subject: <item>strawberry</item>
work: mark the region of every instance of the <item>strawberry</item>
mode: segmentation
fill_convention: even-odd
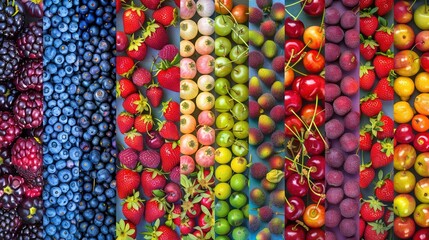
[[[393,26],[389,27],[386,25],[388,24],[385,18],[379,17],[379,22],[381,26],[375,33],[374,38],[374,40],[378,43],[380,51],[385,52],[389,50],[392,45],[394,41],[393,32]]]
[[[135,65],[133,59],[127,56],[117,56],[116,59],[116,68],[117,74],[123,77],[128,78],[130,77],[133,72],[135,68]]]
[[[361,206],[360,212],[362,219],[366,221],[367,222],[372,222],[380,219],[384,216],[385,208],[385,204],[384,204],[377,199],[376,199],[372,196],[370,196],[368,200],[363,200],[363,202]]]
[[[160,58],[161,59],[170,62],[175,62],[177,61],[176,58],[179,58],[179,49],[173,44],[167,44],[159,51],[158,55]]]
[[[161,240],[179,240],[181,239],[176,231],[175,231],[169,227],[165,226],[167,225],[161,225],[157,230],[157,234],[159,234],[158,238],[156,239]]]
[[[131,222],[136,225],[138,225],[143,217],[144,213],[144,206],[143,201],[139,196],[140,193],[137,190],[132,196],[128,196],[123,203],[122,210],[123,215]]]
[[[121,169],[117,172],[116,177],[116,181],[118,196],[120,199],[124,199],[128,196],[133,195],[134,192],[137,191],[140,185],[140,178],[139,173],[129,169]]]
[[[373,59],[375,55],[378,50],[378,46],[377,42],[374,41],[371,36],[366,39],[365,40],[362,34],[360,36],[361,41],[360,46],[360,51],[361,55],[364,59],[368,61]]]
[[[158,9],[165,0],[141,0],[142,4],[147,8],[153,10],[154,10]]]
[[[163,102],[163,106],[162,110],[164,118],[168,121],[177,122],[181,121],[180,120],[180,104],[174,101],[170,100],[167,102]]]
[[[383,105],[382,101],[378,98],[376,94],[369,94],[369,95],[361,99],[360,100],[360,105],[361,113],[369,117],[371,117],[375,116],[381,112]]]
[[[177,204],[174,204],[173,209],[171,211],[173,222],[178,226],[180,226],[181,222],[181,205]]]
[[[131,94],[137,92],[137,89],[135,85],[129,79],[123,78],[117,82],[116,90],[117,92],[117,96],[122,96],[120,97],[125,98]]]
[[[361,218],[359,218],[359,239],[361,239],[363,237],[365,228],[366,226],[366,222]]]
[[[166,213],[166,204],[165,200],[161,200],[157,198],[153,198],[146,202],[145,209],[145,221],[149,223],[155,222],[158,219],[163,218]]]
[[[364,129],[363,128],[360,132],[360,149],[363,151],[370,151],[372,144],[372,138],[371,134]]]
[[[376,142],[372,147],[370,153],[370,157],[372,162],[372,166],[375,170],[376,169],[386,166],[393,162],[394,152],[393,144],[393,140],[391,139],[384,139],[386,140]]]
[[[120,219],[119,222],[116,223],[116,240],[129,240],[136,239],[137,235],[137,232],[136,225],[131,222],[127,220]]]
[[[145,85],[150,83],[152,80],[152,73],[148,70],[145,68],[138,67],[134,72],[132,75],[132,79],[133,83],[139,87],[141,87]]]
[[[392,9],[394,4],[394,0],[375,0],[374,3],[375,7],[379,8],[378,9],[377,13],[379,16],[383,16],[389,13]]]
[[[158,84],[153,84],[149,85],[146,91],[146,95],[150,104],[154,107],[158,107],[161,103],[163,96],[163,91],[161,87],[160,88]]]
[[[127,148],[119,152],[118,157],[119,160],[121,164],[122,165],[129,169],[134,169],[136,166],[138,162],[138,154],[135,150],[131,148]]]
[[[152,48],[157,50],[161,50],[164,46],[168,44],[169,38],[165,29],[161,24],[155,23],[152,21],[150,24],[149,22],[147,26],[144,30],[143,35],[145,38],[146,45]]]
[[[389,232],[387,231],[391,228],[387,227],[381,220],[379,221],[373,222],[369,222],[365,228],[364,235],[363,239],[378,240],[383,240],[387,239],[388,235]]]
[[[138,151],[143,151],[144,146],[143,139],[143,135],[135,130],[136,129],[133,129],[125,134],[124,141],[129,147],[134,149]]]
[[[122,21],[123,19],[124,32],[127,34],[132,34],[141,29],[141,28],[145,21],[145,14],[143,8],[137,7],[132,3],[130,6],[126,7],[124,12]]]
[[[359,0],[359,8],[363,10],[364,9],[370,7],[372,4],[373,6],[373,1],[375,0]]]
[[[127,112],[124,111],[118,115],[117,120],[117,125],[119,129],[119,131],[123,134],[131,130],[134,125],[134,116],[131,114]]]
[[[367,10],[369,11],[362,11],[360,15],[360,32],[367,37],[372,36],[375,32],[377,30],[378,24],[378,20],[376,16],[374,16],[374,13],[378,10],[375,8],[371,9]]]
[[[138,132],[143,133],[147,133],[153,129],[154,122],[152,116],[149,114],[143,114],[136,116],[135,120],[134,127],[137,131]]]
[[[159,123],[159,127],[158,130],[160,135],[165,139],[175,141],[179,140],[180,136],[179,135],[179,131],[177,127],[174,122],[168,121],[164,121]]]
[[[143,61],[145,58],[147,53],[147,49],[146,45],[144,41],[144,38],[140,37],[141,38],[135,38],[133,34],[130,40],[130,43],[126,51],[126,54],[134,60],[139,61]]]
[[[388,208],[387,210],[386,208],[386,213],[383,219],[385,224],[388,226],[392,224],[394,222],[394,218],[395,216],[393,211],[392,208]]]
[[[361,165],[360,168],[360,173],[359,182],[360,188],[366,189],[372,182],[375,176],[375,172],[374,168],[371,167],[372,163],[370,162],[371,163]]]
[[[164,175],[159,171],[155,169],[146,169],[142,172],[141,177],[141,183],[144,193],[145,196],[150,198],[155,196],[154,195],[153,191],[158,190],[160,190],[164,188],[167,182],[167,181]]]
[[[160,159],[160,155],[157,151],[149,149],[150,150],[145,150],[139,153],[139,160],[143,167],[150,168],[157,168],[159,165],[161,160]]]
[[[385,53],[378,53],[374,59],[373,60],[373,66],[374,66],[377,77],[381,79],[381,78],[388,77],[390,73],[390,71],[394,69],[394,64],[393,53],[389,50]]]
[[[393,82],[390,77],[387,77],[380,79],[373,91],[381,100],[389,101],[393,101],[394,99],[394,95]],[[393,70],[390,72],[394,73]]]
[[[142,94],[138,93],[133,93],[126,98],[122,105],[125,110],[126,111],[131,114],[134,114],[141,113],[145,111],[150,111],[150,106],[147,101],[147,97],[146,99]]]
[[[168,5],[163,7],[162,7],[154,11],[152,15],[155,21],[156,22],[164,26],[165,27],[167,27],[175,24],[177,20],[177,14],[178,16],[177,8]]]
[[[361,65],[359,75],[360,73],[360,87],[362,90],[369,91],[373,87],[375,80],[375,76],[374,67],[369,64],[371,63],[367,62],[365,65]]]
[[[164,70],[165,69],[159,70],[159,71],[157,75],[159,84],[164,88],[168,89],[175,92],[179,92],[180,90],[180,68],[177,66],[173,66],[169,68]]]
[[[383,171],[379,170],[378,176],[379,180],[377,182],[374,191],[375,189],[375,195],[379,200],[387,202],[393,202],[394,196],[394,189],[393,182],[390,178],[390,173],[385,176],[383,176]]]
[[[165,172],[169,173],[174,167],[179,165],[180,163],[180,146],[175,142],[167,142],[162,145],[162,146],[160,150],[161,160],[161,169]]]
[[[369,124],[365,125],[365,129],[370,132],[375,137],[377,137],[377,139],[382,140],[386,138],[393,138],[394,134],[394,123],[392,119],[389,116],[385,115],[381,112],[376,116],[378,117],[372,117]]]

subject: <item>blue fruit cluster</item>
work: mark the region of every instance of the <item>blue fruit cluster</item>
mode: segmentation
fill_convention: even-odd
[[[80,115],[78,122],[82,132],[82,138],[78,146],[82,153],[80,165],[80,189],[82,193],[82,200],[78,207],[80,213],[78,227],[79,232],[78,239],[96,239],[100,240],[109,239],[115,239],[115,210],[116,203],[115,160],[116,156],[115,127],[116,101],[115,80],[115,45],[116,27],[115,0],[81,0],[79,10],[79,24],[80,38],[78,50],[79,56],[80,84],[78,90],[77,104]]]
[[[78,235],[78,224],[79,206],[83,200],[80,191],[80,175],[79,162],[83,154],[79,144],[82,135],[82,131],[78,124],[80,117],[78,101],[79,88],[80,84],[78,59],[77,52],[79,36],[79,18],[78,14],[79,0],[44,0],[43,32],[45,49],[43,62],[44,68],[43,81],[44,113],[43,158],[45,169],[43,175],[46,182],[43,193],[45,212],[43,220],[44,234],[44,240],[59,239],[76,239]]]

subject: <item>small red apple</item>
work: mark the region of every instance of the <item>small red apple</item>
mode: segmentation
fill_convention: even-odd
[[[409,217],[402,218],[398,217],[394,219],[394,233],[398,238],[405,239],[412,237],[415,232],[416,228],[413,218]]]
[[[421,55],[420,60],[421,67],[427,72],[429,72],[429,52],[425,52],[425,53]]]
[[[429,51],[429,31],[420,31],[416,36],[415,40],[416,48],[423,52]]]
[[[395,3],[394,8],[394,20],[398,23],[407,23],[411,21],[413,17],[411,6],[410,2],[406,1],[399,1]]]
[[[405,24],[398,24],[394,26],[394,45],[397,49],[401,50],[410,49],[414,45],[415,35],[414,31],[409,25]]]

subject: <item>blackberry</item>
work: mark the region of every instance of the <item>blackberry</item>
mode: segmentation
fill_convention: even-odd
[[[17,75],[21,58],[18,53],[18,51],[16,45],[11,41],[7,40],[2,42],[0,49],[0,81],[4,81],[14,79]]]
[[[2,189],[2,191],[0,195],[0,208],[4,208],[2,209],[7,210],[15,209],[22,201],[24,193],[24,187],[23,189],[24,182],[25,182],[23,178],[19,176],[9,175],[5,175],[1,177],[0,178],[0,189]],[[0,234],[0,239],[3,239]],[[2,222],[1,219],[0,222]]]
[[[25,21],[25,19],[24,15],[14,1],[9,0],[7,1],[2,0],[0,4],[0,31],[4,37],[10,39],[14,39],[17,35],[22,29],[24,25]]]
[[[5,111],[0,111],[0,148],[6,148],[10,146],[14,141],[21,133],[21,129],[17,124],[14,119],[12,113]]]
[[[23,30],[18,36],[16,44],[17,44],[18,52],[20,57],[24,58],[37,59],[41,59],[43,55],[43,23],[41,19],[36,22],[31,22],[28,27]]]
[[[41,225],[24,225],[19,231],[18,233],[17,240],[43,240],[43,229]]]
[[[6,82],[0,82],[0,110],[8,110],[12,109],[14,101],[19,92],[15,89],[14,84],[10,81]]]
[[[42,150],[42,146],[37,142],[35,138],[19,138],[13,146],[11,154],[12,154],[12,163],[18,173],[28,181],[33,180],[42,174],[43,161]]]
[[[21,70],[17,78],[14,79],[14,83],[17,90],[22,91],[26,91],[32,89],[37,91],[41,91],[43,87],[43,64],[42,60],[29,60],[31,61],[27,61],[22,65]]]
[[[18,209],[18,213],[24,223],[28,224],[32,224],[41,223],[43,218],[43,200],[40,198],[28,198],[24,200],[23,200]]]
[[[11,163],[11,157],[10,150],[6,148],[2,149],[0,149],[0,176],[11,174],[15,174],[15,170]]]
[[[17,230],[21,225],[21,220],[16,210],[12,210],[8,211],[0,208],[0,239],[15,239]]]
[[[21,93],[17,98],[14,103],[13,110],[15,120],[21,128],[26,129],[36,128],[42,125],[43,117],[43,97],[41,93],[33,90]]]

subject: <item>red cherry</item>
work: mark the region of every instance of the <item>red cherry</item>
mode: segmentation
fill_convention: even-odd
[[[291,224],[286,226],[284,236],[285,234],[285,239],[301,240],[305,240],[305,231],[303,227],[299,225],[296,226],[296,224]]]
[[[315,180],[320,180],[325,178],[325,157],[321,155],[315,155],[311,157],[308,160],[306,165],[311,168],[310,171],[310,177]]]
[[[305,30],[305,29],[304,25],[302,21],[298,19],[297,20],[293,20],[291,17],[287,17],[285,21],[285,34],[290,38],[298,38],[302,36]]]
[[[417,151],[422,152],[428,152],[429,150],[429,134],[428,132],[424,132],[422,133],[418,133],[415,137],[414,142],[413,140],[413,145]]]
[[[286,62],[289,62],[294,63],[299,60],[299,59],[303,52],[302,50],[304,49],[305,45],[301,40],[297,39],[287,39],[285,42],[284,48],[285,52],[285,58]]]
[[[321,76],[317,75],[308,75],[304,77],[303,76],[299,84],[299,92],[302,98],[308,101],[312,102],[316,100],[317,97],[319,100],[323,100],[325,95],[325,81]]]
[[[292,196],[287,199],[289,203],[290,204],[286,203],[285,206],[285,215],[286,219],[293,221],[298,220],[303,214],[305,210],[305,204],[301,197]]]
[[[308,183],[306,177],[302,176],[297,173],[293,173],[287,180],[286,185],[287,191],[290,195],[295,196],[301,197],[305,196],[308,192],[309,191],[308,187]]]
[[[316,181],[312,186],[312,190],[314,191],[310,191],[310,196],[311,200],[315,203],[319,203],[323,205],[325,201],[326,198],[320,196],[315,194],[314,192],[318,193],[319,194],[325,194],[326,189],[325,188],[325,184],[324,180],[320,180],[322,181]]]
[[[324,240],[325,238],[325,233],[322,229],[318,228],[311,228],[307,233],[306,240]]]
[[[414,141],[415,135],[413,131],[413,129],[411,125],[407,123],[405,123],[398,125],[398,127],[396,129],[394,139],[399,143],[410,143]]]
[[[315,16],[320,16],[323,14],[325,6],[325,0],[308,0],[306,1],[302,1],[302,4],[304,4],[304,13],[305,11],[308,15]]]
[[[284,104],[285,112],[287,116],[293,115],[293,111],[295,113],[297,113],[301,110],[302,104],[302,100],[298,92],[291,90],[286,90],[284,93]]]
[[[311,133],[313,134],[309,134],[307,138],[304,141],[304,145],[308,154],[308,155],[312,156],[319,155],[323,153],[325,149],[325,144],[321,136],[317,133]]]

